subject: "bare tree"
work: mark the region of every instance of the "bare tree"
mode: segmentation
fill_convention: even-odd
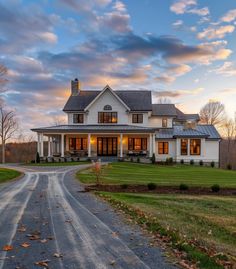
[[[216,125],[218,126],[222,125],[225,121],[225,105],[217,101],[211,102],[213,101],[210,101],[202,107],[200,111],[200,115],[201,123],[208,124]]]
[[[4,91],[4,88],[3,87],[7,81],[7,78],[6,80],[5,76],[7,73],[7,69],[4,65],[0,64],[0,93]],[[0,105],[3,101],[1,97],[0,96]]]
[[[165,97],[160,97],[159,99],[158,97],[157,103],[160,104],[171,104],[172,103],[170,99]]]
[[[9,139],[13,137],[14,134],[18,128],[18,125],[14,111],[8,110],[6,110],[1,104],[0,109],[0,134],[2,149],[2,163],[5,163],[5,150],[6,143]]]
[[[65,119],[59,116],[54,116],[52,122],[53,125],[57,126],[61,125],[65,125],[66,123]]]

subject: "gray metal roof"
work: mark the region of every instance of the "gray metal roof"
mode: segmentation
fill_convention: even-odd
[[[134,90],[132,91],[114,91],[115,94],[133,111],[151,111],[152,109],[152,104],[151,91],[143,90]],[[82,90],[81,90],[77,96],[70,96],[68,100],[63,109],[63,111],[84,111],[84,110],[96,97],[102,91]]]
[[[176,109],[175,105],[173,104],[153,104],[152,107],[152,115],[155,116],[171,116],[175,117],[177,116]]]
[[[182,112],[182,111],[175,107],[177,116],[177,120],[182,121],[190,120],[194,120],[199,121],[200,119],[199,115],[197,114],[186,114]]]
[[[153,128],[143,127],[131,125],[103,125],[99,124],[101,125],[65,125],[53,126],[38,128],[31,129],[32,131],[46,133],[67,133],[71,132],[76,133],[89,133],[87,132],[94,133],[102,133],[106,132],[111,133],[120,133],[118,132],[127,133],[135,133],[139,132],[144,133],[154,133],[155,129]]]
[[[160,129],[159,132],[156,133],[156,138],[159,139],[171,139],[180,137],[184,137],[188,138],[195,137],[211,139],[219,139],[221,138],[219,134],[213,125],[198,125],[197,124],[196,129],[184,129],[184,127],[182,126],[173,126],[173,128],[171,129]]]

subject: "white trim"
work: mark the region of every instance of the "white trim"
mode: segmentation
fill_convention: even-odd
[[[99,99],[101,95],[103,95],[106,90],[109,90],[117,99],[129,112],[130,110],[130,109],[120,98],[110,87],[109,85],[106,85],[104,89],[91,101],[91,104],[90,102],[84,110],[86,110],[84,111],[88,110],[89,107],[93,104]]]

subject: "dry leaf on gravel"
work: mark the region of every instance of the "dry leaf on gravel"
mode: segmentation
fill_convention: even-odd
[[[112,260],[110,263],[110,265],[114,266],[116,264],[115,260]]]
[[[62,258],[63,256],[63,255],[58,253],[54,253],[53,256],[57,258]]]
[[[42,243],[47,243],[49,241],[47,239],[43,239],[39,241]]]
[[[20,226],[18,229],[19,232],[25,232],[26,230],[25,226]]]
[[[5,245],[4,247],[3,245],[3,251],[9,251],[13,250],[13,246],[9,245]]]
[[[25,242],[21,244],[22,247],[27,248],[31,245],[29,244],[31,243]]]
[[[35,265],[43,267],[48,268],[48,262],[50,262],[50,260],[42,260],[44,261],[39,261],[34,263]]]
[[[53,240],[55,238],[52,236],[48,236],[47,239],[49,240]]]

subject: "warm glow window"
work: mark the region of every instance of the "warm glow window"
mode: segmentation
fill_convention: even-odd
[[[201,140],[199,139],[190,139],[190,154],[193,155],[200,155],[201,153]]]
[[[169,150],[169,143],[167,142],[158,142],[158,154],[168,154]]]
[[[117,112],[98,112],[98,123],[117,123]]]
[[[181,139],[181,155],[188,155],[188,140],[186,139]]]
[[[82,114],[73,114],[73,123],[83,123],[84,121],[84,115]]]
[[[143,114],[132,114],[132,123],[143,123]]]
[[[147,150],[147,138],[129,138],[128,141],[128,150]]]
[[[69,150],[87,150],[87,139],[85,138],[69,138]]]
[[[162,121],[162,126],[163,128],[167,128],[167,118],[163,118]]]

